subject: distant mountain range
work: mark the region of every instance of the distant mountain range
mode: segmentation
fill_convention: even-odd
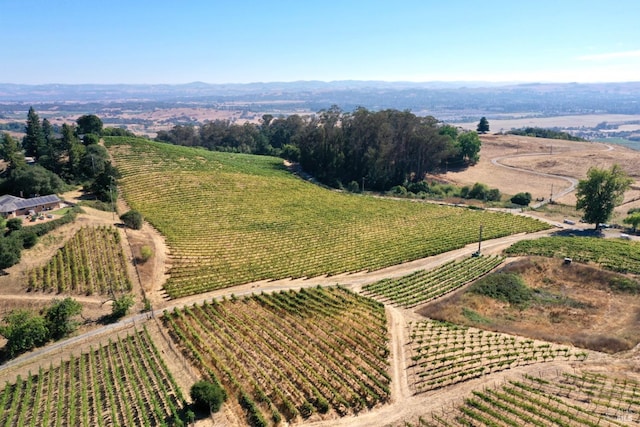
[[[334,104],[349,112],[359,106],[374,110],[390,108],[411,110],[417,114],[430,114],[442,119],[449,117],[462,118],[466,116],[477,118],[478,114],[489,116],[523,112],[535,112],[542,115],[587,114],[599,113],[620,114],[640,114],[640,82],[583,84],[573,83],[537,83],[429,82],[421,83],[347,80],[330,82],[310,81],[234,84],[210,84],[199,82],[178,85],[88,84],[69,85],[61,84],[29,85],[0,83],[0,104],[50,104],[69,103],[126,104],[137,102],[146,104],[181,105],[233,106],[248,111],[292,111],[297,110],[318,111]]]

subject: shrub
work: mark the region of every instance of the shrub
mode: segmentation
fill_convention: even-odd
[[[8,230],[9,234],[12,232],[22,229],[22,219],[18,218],[12,218],[8,220],[7,220],[5,225]]]
[[[35,347],[42,345],[49,340],[49,332],[44,318],[26,309],[17,309],[10,312],[4,319],[4,324],[0,328],[0,334],[6,338],[7,342],[5,348],[8,354],[12,357],[20,353],[30,350]]]
[[[134,303],[133,297],[127,294],[115,299],[114,299],[112,307],[112,317],[114,320],[119,319],[125,316],[128,312],[131,307]]]
[[[390,189],[391,194],[399,196],[406,196],[407,194],[407,190],[404,186],[398,185],[394,186]]]
[[[299,161],[300,155],[300,150],[297,146],[288,144],[287,144],[282,147],[281,157],[282,157],[291,161],[295,162]]]
[[[529,192],[520,192],[515,195],[510,199],[511,203],[512,203],[523,206],[528,206],[533,198]]]
[[[202,380],[197,382],[191,387],[190,394],[195,408],[201,410],[201,411],[218,412],[226,399],[226,394],[223,388],[217,384]]]
[[[22,240],[22,245],[24,249],[28,249],[34,247],[38,240],[38,237],[36,233],[30,230],[27,230],[20,233],[20,237]]]
[[[351,181],[347,186],[347,191],[354,193],[359,193],[361,190],[359,184],[355,181]]]
[[[140,261],[144,263],[145,262],[149,260],[153,255],[153,251],[151,247],[146,245],[141,247],[140,252]]]
[[[526,285],[520,275],[512,273],[495,273],[481,279],[470,287],[468,291],[481,295],[487,296],[494,299],[507,302],[512,305],[522,308],[532,299],[532,292]]]
[[[632,279],[625,277],[613,277],[609,283],[610,287],[615,291],[626,293],[635,294],[633,295],[640,293],[640,283]]]
[[[138,230],[142,228],[143,222],[143,217],[141,213],[135,210],[130,210],[119,217],[122,221],[127,227]]]
[[[501,197],[501,193],[498,188],[493,188],[488,191],[486,195],[486,200],[489,201],[500,201]]]
[[[16,264],[20,261],[23,244],[22,240],[17,238],[13,236],[7,237],[3,237],[0,234],[0,270],[10,267]]]

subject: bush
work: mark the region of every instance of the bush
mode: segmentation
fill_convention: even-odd
[[[361,190],[359,184],[355,181],[351,181],[347,186],[347,191],[354,193],[359,193]]]
[[[485,296],[505,302],[523,309],[532,298],[532,292],[526,285],[520,275],[512,273],[495,273],[481,279],[470,287],[468,291]]]
[[[300,157],[300,150],[297,146],[288,144],[287,144],[282,147],[281,156],[282,157],[288,160],[295,162],[299,161]]]
[[[8,230],[9,234],[15,231],[22,229],[22,219],[18,218],[12,218],[8,220],[7,220],[5,225]]]
[[[50,336],[53,340],[58,340],[72,333],[78,327],[78,322],[71,318],[80,314],[82,310],[82,305],[72,298],[68,297],[63,300],[54,300],[52,306],[45,311],[44,316]]]
[[[131,210],[120,216],[120,219],[127,227],[138,230],[142,228],[143,222],[143,217],[141,213],[135,210]]]
[[[133,297],[127,294],[115,299],[114,299],[112,307],[112,319],[116,320],[126,316],[129,310],[134,303]]]
[[[49,332],[44,318],[26,309],[17,309],[10,312],[4,319],[4,324],[0,328],[0,334],[7,339],[5,349],[11,357],[23,352],[30,350],[35,347],[45,344],[49,339]]]
[[[195,408],[201,411],[218,412],[226,399],[226,393],[222,387],[217,384],[202,380],[197,382],[191,387],[190,394]]]
[[[501,193],[498,188],[493,188],[488,191],[486,195],[486,200],[489,201],[500,201],[501,199]]]
[[[149,260],[153,255],[153,251],[150,246],[141,246],[140,253],[140,262],[144,263],[145,262]]]
[[[528,206],[533,198],[529,192],[520,192],[515,195],[510,199],[511,203],[512,203],[523,206]]]
[[[395,185],[397,186],[393,186],[390,190],[390,193],[394,195],[401,196],[406,196],[407,194],[407,189],[403,186],[399,185]]]
[[[0,270],[5,269],[12,266],[16,264],[20,261],[21,257],[21,251],[23,247],[23,241],[19,239],[14,236],[7,237],[3,237],[0,234]]]
[[[38,237],[36,233],[30,230],[26,230],[22,232],[19,235],[22,240],[22,245],[24,249],[28,249],[34,247],[38,240]]]

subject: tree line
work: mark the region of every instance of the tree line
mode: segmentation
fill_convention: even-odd
[[[105,197],[104,185],[111,186],[111,176],[116,177],[117,173],[108,160],[108,154],[105,148],[97,143],[105,131],[101,119],[94,115],[84,115],[78,118],[75,124],[63,124],[59,129],[59,134],[46,118],[41,120],[32,106],[28,112],[23,141],[18,141],[7,133],[3,133],[0,139],[0,157],[6,162],[6,166],[0,175],[0,193],[24,197],[61,193],[71,185],[83,184],[89,189],[95,190],[99,196]],[[107,130],[110,135],[115,131]]]
[[[347,186],[364,182],[367,188],[372,190],[385,191],[396,185],[422,181],[426,174],[443,167],[463,167],[478,161],[481,142],[476,132],[463,132],[452,126],[443,124],[431,116],[419,117],[408,111],[391,110],[371,111],[365,108],[358,108],[352,112],[343,112],[337,105],[310,116],[291,115],[287,117],[276,117],[268,114],[263,116],[260,124],[246,123],[240,125],[223,120],[210,121],[198,127],[190,125],[177,125],[167,131],[159,131],[156,140],[179,145],[204,147],[211,150],[239,152],[280,156],[300,163],[301,167],[321,182],[332,187]]]

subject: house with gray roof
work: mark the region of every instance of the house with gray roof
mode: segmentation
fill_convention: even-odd
[[[40,196],[26,199],[10,195],[0,196],[0,216],[7,218],[13,218],[18,216],[27,215],[31,213],[38,213],[46,210],[50,210],[59,208],[62,201],[55,195]]]

